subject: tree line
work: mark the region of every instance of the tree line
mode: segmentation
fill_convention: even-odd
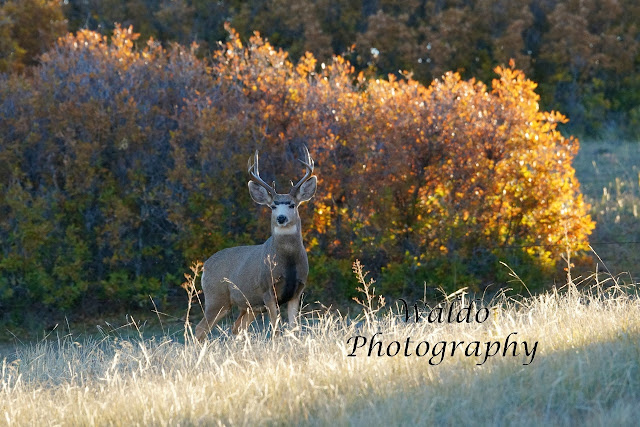
[[[4,0],[0,12],[0,69],[19,68],[37,61],[37,55],[50,47],[58,35],[87,28],[109,36],[117,21],[125,28],[132,24],[144,41],[151,37],[165,44],[172,42],[188,45],[195,40],[200,46],[198,56],[208,56],[227,36],[223,23],[230,22],[245,41],[257,30],[276,47],[284,48],[295,62],[309,50],[320,62],[330,62],[333,55],[343,55],[359,71],[379,76],[406,71],[423,84],[428,84],[448,71],[458,71],[463,77],[490,81],[494,67],[515,58],[517,67],[538,83],[543,109],[561,111],[572,119],[564,126],[565,132],[592,138],[618,138],[637,139],[640,126],[640,6],[636,0],[409,0],[400,2],[396,0],[259,0],[239,1],[171,0],[33,0]]]
[[[350,269],[353,259],[360,258],[379,280],[380,290],[390,295],[422,295],[424,283],[451,291],[465,285],[480,291],[491,283],[505,283],[509,275],[498,263],[506,259],[526,279],[549,277],[564,250],[586,249],[592,224],[571,164],[580,144],[575,138],[562,136],[557,127],[567,120],[561,113],[542,111],[536,84],[512,63],[495,69],[490,85],[450,72],[426,86],[409,75],[381,79],[358,70],[342,55],[321,63],[309,52],[295,60],[256,34],[245,41],[228,25],[228,41],[209,58],[200,57],[197,46],[164,45],[153,39],[144,41],[130,28],[116,27],[109,37],[88,29],[64,35],[26,71],[0,74],[0,311],[4,320],[17,321],[33,310],[93,312],[147,304],[150,296],[160,308],[176,291],[189,264],[227,246],[259,242],[269,236],[269,216],[252,203],[247,191],[246,158],[259,148],[263,178],[281,188],[301,172],[296,161],[305,143],[314,156],[319,183],[316,197],[302,208],[303,227],[311,262],[309,293],[326,301],[345,301],[355,292]]]

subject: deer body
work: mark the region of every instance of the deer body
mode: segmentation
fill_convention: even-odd
[[[274,333],[278,317],[278,306],[287,303],[289,323],[295,323],[300,301],[300,297],[308,278],[308,261],[302,238],[301,223],[298,211],[298,206],[312,197],[316,190],[317,178],[310,175],[313,170],[313,162],[305,148],[307,162],[300,161],[307,167],[307,174],[291,190],[289,194],[278,194],[259,177],[257,152],[249,170],[254,180],[248,183],[251,196],[256,203],[269,206],[272,210],[271,221],[271,237],[264,243],[260,245],[234,247],[221,250],[205,261],[202,278],[202,286],[205,299],[205,316],[196,328],[196,338],[202,341],[213,326],[235,306],[240,307],[240,314],[232,329],[233,334],[248,327],[257,314],[267,309]]]

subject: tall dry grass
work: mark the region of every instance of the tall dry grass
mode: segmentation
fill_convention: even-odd
[[[141,331],[136,338],[124,338],[121,331],[105,331],[102,337],[79,339],[70,334],[19,347],[12,354],[3,356],[0,378],[0,425],[247,425],[274,424],[355,425],[455,424],[528,425],[555,424],[634,425],[640,415],[640,304],[636,288],[624,288],[612,277],[592,276],[579,292],[573,282],[558,290],[518,300],[500,296],[485,305],[473,305],[474,309],[488,308],[489,318],[481,323],[431,323],[426,320],[428,309],[420,305],[419,319],[406,322],[400,305],[387,306],[375,296],[375,287],[361,274],[363,314],[354,319],[334,312],[307,312],[299,331],[284,330],[282,335],[272,340],[266,328],[257,327],[237,338],[220,329],[203,346],[193,342],[187,330],[185,344],[180,336],[146,337]],[[366,345],[351,356],[354,336],[371,337],[375,332],[384,343],[414,341],[444,342],[501,341],[514,331],[516,341],[539,342],[534,359],[526,366],[529,357],[498,354],[486,360],[457,351],[452,357],[448,352],[439,364],[431,365],[429,357],[368,355]],[[456,308],[471,306],[467,296],[461,293],[450,298]],[[135,322],[128,327],[136,332]]]

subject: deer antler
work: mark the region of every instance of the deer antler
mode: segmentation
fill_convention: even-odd
[[[300,162],[306,167],[306,172],[302,179],[296,184],[293,187],[290,192],[293,196],[298,190],[302,184],[308,180],[313,172],[314,168],[314,162],[310,155],[306,145],[303,146],[306,156],[306,161],[299,159],[297,160]]]
[[[259,175],[259,168],[258,151],[256,150],[253,163],[251,157],[248,160],[248,171],[255,182],[263,187],[268,191],[270,195],[274,196],[276,193],[275,189],[268,185]]]

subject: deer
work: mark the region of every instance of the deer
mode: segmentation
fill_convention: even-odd
[[[279,319],[279,307],[286,303],[289,323],[296,325],[301,296],[307,281],[309,269],[307,253],[303,243],[301,223],[298,209],[301,204],[308,201],[314,196],[317,186],[317,177],[313,175],[314,163],[305,145],[305,160],[297,159],[306,167],[305,175],[285,194],[276,193],[274,181],[272,188],[259,175],[258,150],[248,162],[248,171],[251,178],[248,182],[249,195],[258,204],[271,208],[271,236],[261,245],[231,247],[218,251],[204,263],[201,281],[205,302],[204,318],[196,325],[196,339],[202,343],[213,327],[236,306],[241,310],[233,325],[231,332],[235,335],[249,327],[259,313],[268,312],[273,336],[277,335],[277,326]]]

